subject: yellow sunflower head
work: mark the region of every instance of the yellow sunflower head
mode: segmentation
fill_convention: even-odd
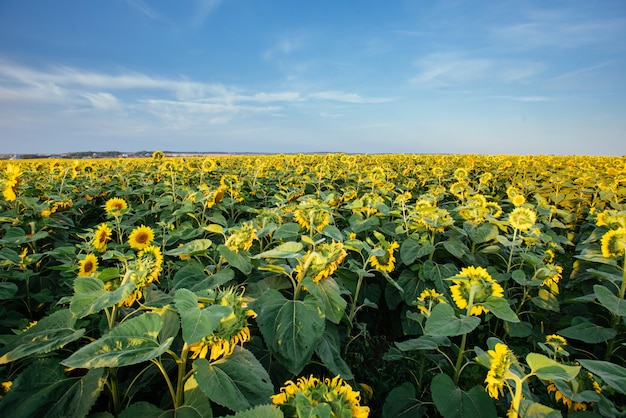
[[[490,397],[498,399],[501,394],[503,394],[503,388],[506,382],[507,376],[512,365],[518,362],[513,352],[509,349],[507,345],[502,343],[497,343],[493,350],[489,350],[488,353],[490,357],[490,368],[485,379],[486,389]]]
[[[503,297],[504,291],[501,285],[499,285],[483,267],[475,267],[471,266],[462,269],[460,273],[450,279],[454,284],[450,289],[453,300],[459,309],[466,309],[471,305],[469,315],[479,315],[489,310],[484,305],[488,298],[492,296],[497,297]]]
[[[97,250],[101,252],[106,252],[107,244],[110,240],[112,235],[112,231],[110,227],[105,223],[101,223],[96,229],[94,233],[93,243],[93,247]]]
[[[576,398],[580,399],[577,395],[584,391],[592,391],[597,393],[601,393],[601,388],[591,372],[586,372],[588,373],[581,372],[573,379],[569,381],[560,380],[558,381],[551,381],[547,388],[548,393],[553,393],[555,401],[560,402],[564,405],[571,411],[586,411],[594,402],[589,402],[575,401]]]
[[[394,269],[396,260],[395,255],[395,250],[399,248],[399,244],[395,241],[391,242],[381,239],[378,244],[373,250],[369,258],[369,263],[377,270],[384,272],[392,272]]]
[[[150,245],[154,239],[154,234],[153,230],[149,226],[142,225],[134,229],[129,236],[128,240],[130,247],[137,250],[141,250]]]
[[[295,384],[293,381],[287,381],[278,394],[271,396],[272,403],[280,408],[286,416],[297,416],[296,407],[296,403],[309,402],[311,406],[315,406],[324,403],[331,407],[331,417],[342,417],[365,418],[369,416],[370,411],[369,407],[360,405],[361,399],[360,392],[355,390],[346,382],[338,376],[331,379],[327,378],[322,380],[311,375],[307,378],[303,377],[298,378]]]
[[[295,221],[308,231],[320,232],[325,226],[329,224],[331,220],[331,215],[330,208],[322,202],[312,197],[301,202],[296,208],[293,213],[293,217]]]
[[[315,251],[310,251],[306,253],[300,263],[293,269],[297,274],[297,280],[299,281],[308,276],[312,278],[315,283],[332,275],[347,255],[342,242],[333,242],[331,243],[323,243],[318,246]]]
[[[124,199],[115,197],[107,200],[105,204],[105,210],[108,216],[118,217],[121,216],[128,207],[127,203]]]
[[[509,215],[508,221],[511,226],[515,229],[522,232],[530,230],[536,222],[537,217],[536,213],[532,210],[528,208],[524,207],[516,207]]]
[[[226,240],[225,245],[235,252],[242,250],[246,251],[250,249],[255,239],[258,239],[254,226],[252,222],[245,222],[238,227],[230,229],[231,234]]]
[[[621,256],[625,254],[626,248],[626,228],[622,227],[616,229],[610,230],[604,234],[601,240],[601,248],[603,257],[608,258],[616,258]]]
[[[511,200],[512,202],[515,207],[518,207],[524,204],[526,201],[525,197],[521,194],[517,194],[519,195],[515,195]]]
[[[424,289],[419,296],[415,304],[421,313],[425,316],[429,316],[432,311],[433,307],[440,303],[446,303],[446,300],[443,294],[439,293],[434,289]]]
[[[96,271],[98,267],[98,258],[94,254],[90,253],[85,256],[85,258],[79,261],[79,269],[78,276],[92,276]]]

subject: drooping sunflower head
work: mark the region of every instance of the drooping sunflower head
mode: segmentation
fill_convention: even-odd
[[[454,284],[450,289],[453,300],[459,309],[467,309],[471,305],[469,315],[479,315],[489,310],[484,305],[488,298],[492,296],[497,297],[503,297],[504,293],[502,286],[497,283],[491,276],[487,270],[482,267],[475,267],[471,266],[462,269],[460,273],[450,279]]]
[[[331,222],[331,215],[330,208],[322,202],[314,198],[310,198],[301,202],[296,208],[293,213],[293,217],[295,221],[308,231],[312,230],[316,232],[320,231]]]
[[[433,202],[425,199],[420,199],[416,204],[409,212],[409,217],[412,221],[417,223],[416,227],[420,228],[424,228],[430,231],[440,232],[444,232],[444,229],[454,224],[454,221],[449,212],[445,209],[435,206]]]
[[[621,256],[625,254],[626,250],[626,228],[622,227],[610,230],[604,234],[601,240],[601,249],[603,257],[608,258],[616,258]]]
[[[323,243],[318,246],[315,251],[312,250],[306,253],[298,265],[293,269],[297,274],[297,280],[300,281],[305,277],[311,277],[315,283],[332,275],[347,255],[342,242],[333,242],[331,243]]]
[[[146,278],[146,282],[144,286],[151,283],[155,281],[158,282],[159,276],[162,270],[163,260],[163,256],[160,248],[154,245],[150,245],[145,247],[138,253],[138,257],[146,268],[147,273]]]
[[[85,256],[85,258],[79,261],[79,269],[78,276],[92,276],[96,271],[98,267],[98,258],[94,254],[90,253]]]
[[[129,236],[128,240],[130,247],[134,249],[141,250],[150,245],[154,239],[154,234],[153,230],[149,226],[142,225],[134,229]]]
[[[395,254],[395,250],[399,248],[399,244],[395,241],[391,242],[381,239],[378,244],[373,250],[369,258],[369,263],[377,270],[384,272],[391,272],[394,270],[396,261]]]
[[[464,205],[457,208],[459,215],[465,220],[475,224],[481,223],[485,221],[485,216],[490,214],[491,210],[487,206],[487,201],[484,195],[480,194],[474,194],[467,198]]]
[[[323,403],[328,404],[331,410],[330,417],[339,417],[368,418],[370,411],[369,407],[360,405],[361,399],[360,392],[355,390],[346,382],[338,376],[331,379],[327,378],[322,380],[311,375],[307,378],[303,377],[298,378],[295,384],[293,381],[287,381],[278,394],[271,396],[272,403],[278,406],[285,415],[285,417],[298,417],[296,405],[307,401],[313,407]]]
[[[192,353],[192,358],[205,358],[209,354],[209,360],[215,360],[221,357],[231,355],[238,344],[242,345],[246,342],[250,340],[251,336],[249,327],[248,318],[256,316],[255,312],[249,309],[247,304],[249,300],[243,296],[243,291],[238,291],[237,288],[229,287],[229,288],[210,291],[206,298],[199,298],[199,301],[205,305],[216,305],[228,306],[232,308],[231,314],[223,317],[214,332],[206,336],[199,341],[190,345],[190,349]]]
[[[596,217],[596,225],[599,227],[606,226],[612,229],[622,228],[626,228],[626,211],[620,211],[606,210],[606,211],[598,213]]]
[[[242,250],[246,251],[250,249],[252,245],[254,240],[258,238],[256,234],[256,231],[252,222],[244,222],[239,227],[230,229],[231,234],[226,240],[225,245],[232,250],[236,252]]]
[[[570,354],[564,349],[567,345],[567,340],[563,337],[559,335],[554,334],[546,336],[545,343],[538,344],[551,356],[560,355],[568,356]]]
[[[536,213],[532,210],[528,208],[524,207],[516,207],[509,215],[508,221],[511,226],[515,229],[522,232],[530,230],[536,222],[537,217]]]
[[[555,264],[548,263],[543,267],[538,270],[538,278],[543,280],[541,285],[547,287],[555,295],[559,293],[559,289],[558,284],[561,279],[562,275],[563,268]]]
[[[513,352],[509,349],[507,345],[502,343],[496,343],[494,349],[487,352],[490,357],[490,368],[485,379],[486,389],[490,397],[498,399],[501,394],[503,394],[503,388],[511,366],[518,362]]]
[[[548,393],[553,393],[556,402],[560,402],[564,405],[571,411],[586,411],[594,402],[589,399],[590,398],[582,393],[588,390],[597,394],[601,393],[601,388],[598,382],[592,373],[588,372],[580,372],[575,378],[569,381],[559,380],[555,381],[551,381],[547,388]]]
[[[127,203],[124,199],[115,197],[107,200],[105,204],[105,210],[108,216],[118,217],[121,216],[128,207]]]
[[[424,289],[419,296],[415,304],[421,313],[425,316],[429,316],[435,306],[440,303],[446,303],[446,300],[443,294],[439,293],[434,289]]]
[[[106,223],[102,223],[95,229],[94,236],[92,244],[95,249],[101,252],[106,252],[107,244],[110,240],[112,235],[112,231],[110,227]]]

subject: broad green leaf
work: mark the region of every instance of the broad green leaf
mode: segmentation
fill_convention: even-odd
[[[346,300],[341,297],[339,287],[334,279],[330,277],[321,280],[316,283],[309,277],[307,277],[303,280],[303,284],[309,293],[317,298],[322,306],[325,317],[330,321],[336,324],[339,323],[344,315],[347,304]]]
[[[595,296],[602,305],[615,315],[622,316],[626,316],[626,300],[619,298],[612,293],[609,289],[604,286],[600,285],[594,285],[593,287]]]
[[[407,238],[407,239],[403,241],[400,247],[400,253],[399,251],[401,261],[406,265],[410,265],[414,262],[417,257],[417,252],[420,246],[419,242],[411,238]]]
[[[77,277],[74,281],[74,293],[70,305],[70,310],[75,317],[81,318],[100,311],[105,308],[112,307],[127,298],[135,289],[135,285],[130,281],[122,285],[114,291],[109,291],[105,290],[103,281],[94,277]]]
[[[593,390],[590,389],[579,392],[574,392],[570,386],[565,382],[561,380],[554,380],[554,384],[558,391],[562,393],[566,397],[574,402],[598,402],[600,399],[600,395]]]
[[[40,231],[33,234],[26,234],[22,228],[14,227],[7,230],[2,239],[0,239],[0,244],[4,244],[12,246],[16,246],[35,241],[48,237],[48,232],[44,231]]]
[[[295,239],[299,238],[300,234],[300,230],[301,228],[299,224],[295,223],[285,223],[277,228],[272,235],[273,238],[277,240],[284,239]]]
[[[103,369],[96,369],[88,371],[86,375],[82,377],[66,378],[63,372],[63,368],[55,361],[51,360],[36,361],[25,369],[14,381],[10,391],[6,394],[0,403],[0,416],[13,417],[28,417],[32,416],[53,417],[85,417],[99,396],[104,386],[105,378]]]
[[[157,338],[164,322],[158,313],[146,313],[135,317],[131,318],[113,328],[109,333],[97,340],[81,348],[61,363],[66,366],[80,368],[118,367],[141,363],[157,357],[165,352],[173,341],[173,336],[160,343]]]
[[[205,272],[203,265],[194,260],[189,260],[174,276],[174,289],[186,288],[192,291],[197,291],[209,289],[214,289],[234,279],[234,270],[227,268],[223,268],[213,274],[209,275]]]
[[[304,301],[295,301],[287,299],[274,289],[268,289],[254,303],[252,308],[257,314],[257,323],[267,345],[287,369],[294,374],[298,374],[309,361],[323,334],[325,321],[324,315],[315,297],[309,295],[305,297]]]
[[[56,350],[71,342],[79,339],[85,332],[84,328],[79,330],[74,329],[75,319],[68,309],[63,309],[43,318],[36,324],[21,334],[11,339],[10,343],[2,349],[0,359],[0,365],[35,354],[41,354]]]
[[[261,253],[254,256],[253,258],[298,258],[303,256],[301,252],[303,245],[299,242],[290,241],[279,245],[272,249]]]
[[[213,333],[220,323],[222,319],[232,313],[232,307],[220,305],[211,305],[201,310],[198,306],[198,300],[196,295],[188,289],[177,289],[175,296],[175,305],[181,318],[182,333],[184,341],[188,344],[192,344]]]
[[[433,336],[455,336],[469,333],[477,327],[481,322],[480,318],[473,316],[468,317],[464,316],[460,318],[456,317],[454,310],[449,304],[437,304],[432,310],[430,315],[427,319],[425,325],[424,333]]]
[[[474,227],[468,229],[468,233],[469,237],[474,243],[479,244],[485,243],[489,241],[495,240],[498,235],[499,235],[497,226],[493,224],[489,223],[482,223]]]
[[[211,403],[208,397],[198,385],[194,376],[192,374],[186,381],[184,387],[184,405],[193,409],[199,413],[202,418],[213,418]]]
[[[583,367],[601,378],[606,383],[615,390],[620,393],[626,395],[626,368],[617,364],[605,361],[583,359],[577,360]]]
[[[327,225],[322,229],[321,234],[330,238],[336,241],[343,241],[343,236],[341,232],[336,226],[332,225]]]
[[[408,269],[401,272],[398,278],[397,282],[399,286],[403,289],[403,292],[396,292],[406,304],[410,305],[415,302],[420,293],[423,289],[424,284],[422,279],[418,276],[417,272],[414,272]]]
[[[341,343],[337,327],[329,324],[327,324],[322,337],[315,350],[315,352],[333,376],[340,375],[343,380],[352,380],[354,377],[350,368],[343,358],[341,352]]]
[[[0,260],[6,260],[12,264],[16,265],[20,263],[21,262],[21,258],[19,254],[14,250],[10,248],[4,247],[0,249]]]
[[[252,270],[252,266],[250,257],[247,253],[243,251],[238,252],[231,250],[228,246],[221,244],[217,247],[220,254],[232,267],[236,268],[246,275],[250,274]]]
[[[332,408],[328,403],[323,402],[317,403],[314,405],[309,398],[301,392],[297,392],[295,396],[295,403],[296,415],[294,416],[305,418],[331,418]],[[339,417],[344,415],[338,414]]]
[[[0,300],[8,300],[13,298],[16,294],[18,290],[18,288],[16,284],[9,282],[4,282],[0,283]]]
[[[202,418],[203,416],[200,411],[192,407],[185,405],[183,405],[175,409],[171,409],[163,412],[158,418]]]
[[[455,237],[452,237],[442,242],[444,247],[450,254],[459,259],[462,259],[469,251],[469,249],[462,241]]]
[[[164,254],[170,256],[179,256],[184,255],[191,256],[204,254],[208,248],[212,245],[212,241],[208,239],[197,239],[186,243],[179,247],[169,250],[165,251]]]
[[[137,402],[132,404],[125,409],[119,414],[119,418],[135,418],[139,417],[144,418],[160,418],[165,412],[153,404],[146,402]]]
[[[388,394],[383,406],[382,415],[383,418],[419,418],[423,416],[427,410],[421,400],[417,399],[414,387],[411,383],[407,382],[395,388]]]
[[[572,320],[572,326],[559,330],[558,334],[568,338],[582,341],[587,343],[594,344],[604,342],[609,340],[616,336],[617,332],[614,328],[605,328],[597,325],[591,322],[587,319],[583,317],[574,317]]]
[[[280,409],[276,406],[267,404],[269,405],[260,405],[254,408],[244,411],[237,412],[235,415],[229,415],[221,418],[284,418],[284,415]]]
[[[545,289],[539,289],[538,296],[533,297],[531,300],[534,305],[542,309],[549,310],[556,312],[560,312],[560,307],[557,298],[550,292]]]
[[[439,413],[445,418],[450,418],[465,417],[469,418],[486,417],[497,417],[496,410],[492,400],[482,386],[475,386],[467,392],[464,391],[457,387],[449,376],[445,374],[438,374],[432,379],[430,387],[434,403]]]
[[[451,341],[446,337],[436,337],[429,335],[422,335],[422,336],[404,341],[400,342],[394,342],[395,346],[402,351],[427,350],[434,350],[441,346],[449,346]]]
[[[194,376],[198,385],[207,396],[214,402],[235,411],[242,411],[258,405],[266,404],[273,393],[273,386],[267,371],[250,351],[237,346],[231,355],[210,363],[205,359],[200,358],[193,361]]]
[[[524,399],[522,399],[520,403],[520,407],[519,416],[525,418],[562,418],[561,412],[539,403]]]
[[[491,313],[500,319],[510,322],[515,323],[520,322],[520,321],[516,314],[510,307],[508,302],[505,298],[499,297],[490,296],[484,303],[484,307],[488,309]]]
[[[358,233],[375,229],[380,223],[379,219],[375,216],[370,217],[366,218],[359,214],[354,214],[349,218],[349,222],[350,226],[352,232]]]
[[[518,337],[522,338],[530,336],[532,334],[533,328],[532,324],[528,322],[521,322],[517,323],[505,323],[505,327],[509,335],[513,337]]]
[[[526,357],[526,361],[532,372],[539,378],[543,380],[563,380],[568,381],[576,377],[580,370],[580,366],[569,366],[558,362],[542,354],[536,353],[529,353]]]

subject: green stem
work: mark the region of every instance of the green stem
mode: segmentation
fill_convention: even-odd
[[[117,376],[117,368],[109,368],[110,382],[109,387],[111,394],[113,405],[114,415],[117,416],[121,410],[121,405],[119,396]]]
[[[620,299],[624,299],[626,292],[626,255],[624,255],[622,270],[623,270],[621,287],[620,290]]]
[[[462,366],[467,338],[467,333],[462,335],[461,345],[459,346],[459,350],[457,360],[455,366],[454,376],[453,380],[455,384],[457,384],[463,367]],[[467,316],[471,316],[471,312],[473,305],[473,301],[475,294],[477,290],[477,286],[470,286],[469,298],[466,312]]]
[[[353,296],[350,310],[349,319],[350,328],[348,331],[348,335],[350,334],[352,326],[353,326],[353,321],[356,314],[356,309],[358,301],[358,297],[363,282],[364,276],[362,273],[359,273],[359,277],[358,278],[354,296]]]
[[[506,272],[509,273],[511,268],[513,254],[514,252],[515,242],[517,234],[518,229],[516,228],[515,227],[514,231],[512,243],[510,251],[509,260],[508,258],[507,268]]]
[[[169,392],[175,407],[176,409],[176,398],[177,400],[176,392],[167,373],[162,364],[160,360],[161,359],[151,359],[150,361],[157,366],[164,378],[168,387]]]
[[[187,343],[184,343],[183,348],[181,354],[180,361],[178,364],[178,371],[176,393],[174,407],[177,408],[183,405],[184,399],[183,397],[184,393],[184,386],[185,380],[187,359],[189,350],[189,347]]]

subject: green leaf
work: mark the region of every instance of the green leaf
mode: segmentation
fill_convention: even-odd
[[[485,308],[486,308],[494,315],[498,318],[509,322],[516,323],[520,321],[516,314],[510,307],[508,302],[505,298],[499,297],[490,296],[484,303]]]
[[[522,338],[530,336],[532,333],[533,327],[531,323],[525,322],[521,322],[517,323],[509,323],[505,324],[508,334],[513,337],[517,337]]]
[[[223,258],[233,267],[241,271],[243,274],[248,275],[252,272],[252,266],[250,257],[247,253],[243,251],[237,252],[232,250],[225,245],[221,244],[218,247],[218,251]]]
[[[157,338],[164,322],[159,314],[150,312],[129,319],[118,325],[103,337],[81,348],[61,363],[66,366],[80,368],[118,367],[141,363],[157,357],[165,352],[173,341],[173,336],[160,343]]]
[[[447,337],[436,337],[429,335],[422,335],[422,336],[401,342],[394,342],[397,348],[404,352],[408,351],[421,350],[434,350],[441,346],[449,346],[450,342]]]
[[[303,245],[299,242],[290,241],[279,245],[272,249],[261,253],[254,256],[255,259],[262,258],[298,258],[303,256],[301,252]]]
[[[234,270],[227,268],[223,268],[213,274],[209,275],[205,272],[203,265],[194,260],[186,262],[185,266],[178,270],[174,276],[174,289],[186,288],[192,291],[197,291],[216,288],[234,279]]]
[[[205,254],[207,249],[212,245],[212,241],[208,239],[197,239],[186,243],[179,247],[169,250],[165,251],[164,254],[170,256],[179,256],[183,255],[192,256]]]
[[[466,417],[470,418],[485,417],[497,417],[496,410],[492,400],[482,386],[475,386],[467,392],[464,391],[457,387],[449,376],[445,374],[438,374],[431,380],[431,391],[434,403],[441,415],[445,418],[449,418]]]
[[[46,353],[53,351],[62,347],[70,342],[78,340],[85,332],[84,328],[79,330],[74,329],[75,319],[67,308],[56,312],[42,319],[35,325],[11,340],[9,344],[2,349],[3,354],[0,357],[0,364],[3,364],[32,355]]]
[[[519,416],[525,418],[562,418],[561,412],[539,403],[524,399],[522,399],[520,403],[520,407]]]
[[[400,253],[399,251],[401,261],[406,265],[410,265],[414,262],[417,257],[417,252],[420,246],[419,242],[411,238],[407,238],[407,239],[403,241],[400,247]]]
[[[9,282],[4,282],[0,283],[0,300],[8,300],[13,298],[16,294],[18,290],[18,288],[16,284]]]
[[[336,226],[332,225],[327,225],[322,229],[321,234],[330,238],[336,241],[343,241],[343,236],[341,232]]]
[[[277,228],[272,235],[273,238],[277,240],[282,239],[296,239],[300,237],[300,232],[301,226],[297,223],[285,223]]]
[[[480,244],[495,240],[499,234],[497,226],[493,224],[489,223],[482,223],[477,226],[468,229],[468,234],[470,239],[476,244]]]
[[[593,287],[595,296],[602,305],[615,315],[622,316],[626,316],[626,300],[621,299],[616,296],[608,289],[604,286],[595,284]]]
[[[592,373],[599,376],[602,380],[619,393],[626,395],[626,368],[614,363],[604,361],[584,359],[581,359],[577,361],[586,369]]]
[[[346,300],[341,297],[340,290],[335,280],[331,277],[326,278],[321,280],[316,283],[310,277],[306,277],[303,281],[303,284],[309,293],[317,298],[322,306],[325,317],[330,321],[336,324],[339,323],[344,315],[347,304]]]
[[[0,415],[10,417],[27,417],[34,416],[57,417],[85,417],[99,396],[104,386],[105,378],[103,369],[96,369],[88,371],[84,377],[66,378],[61,367],[56,361],[45,360],[33,363],[20,374],[14,381],[10,391],[6,394],[0,403]]]
[[[74,293],[70,305],[70,310],[75,317],[81,318],[100,311],[105,308],[112,307],[127,298],[135,289],[135,286],[130,280],[119,287],[119,288],[112,292],[105,290],[103,281],[94,277],[79,277],[74,280]]]
[[[419,418],[423,416],[427,410],[419,399],[416,398],[414,386],[410,382],[406,382],[401,385],[393,389],[388,395],[384,403],[382,413],[382,418]]]
[[[322,337],[315,350],[315,352],[333,376],[340,375],[343,380],[350,380],[355,379],[348,364],[344,360],[341,353],[341,343],[337,327],[333,325],[327,324]]]
[[[594,344],[607,341],[613,338],[618,332],[612,328],[605,328],[597,325],[591,322],[587,319],[583,317],[574,317],[572,320],[572,325],[564,329],[558,331],[558,334],[568,338],[582,341],[587,343]]]
[[[35,241],[48,237],[48,232],[42,231],[37,232],[34,234],[26,234],[22,228],[14,227],[7,230],[2,239],[0,239],[0,244],[5,244],[13,246],[16,246]]]
[[[299,418],[331,418],[332,408],[328,403],[323,402],[317,403],[314,406],[312,401],[305,395],[301,392],[297,392],[295,398],[295,406],[296,412],[295,416]]]
[[[455,237],[451,237],[447,240],[443,241],[443,246],[450,254],[459,259],[461,259],[469,252],[469,248],[461,241]]]
[[[139,417],[144,418],[160,418],[165,412],[153,404],[146,402],[137,402],[132,404],[125,409],[119,414],[119,418],[135,418]]]
[[[238,346],[231,355],[211,363],[205,359],[199,358],[193,362],[194,376],[198,385],[207,396],[214,402],[235,411],[241,411],[257,405],[266,404],[273,393],[273,386],[266,370],[251,352]]]
[[[559,363],[552,359],[544,355],[537,353],[529,353],[526,357],[526,361],[532,372],[539,378],[543,380],[563,380],[568,381],[576,377],[580,370],[580,366],[570,366]]]
[[[545,289],[539,289],[538,296],[533,297],[531,300],[534,305],[542,309],[549,310],[556,312],[560,311],[559,303],[556,297],[550,292]]]
[[[277,291],[273,289],[268,289],[254,303],[252,308],[257,314],[256,321],[267,345],[287,369],[294,374],[298,374],[309,361],[323,334],[325,322],[324,315],[315,297],[309,295],[305,297],[304,301],[298,301],[288,300]]]
[[[284,418],[284,414],[277,406],[271,405],[260,405],[256,407],[245,411],[238,412],[234,415],[230,415],[222,418],[280,418]]]
[[[176,309],[177,309],[181,318],[182,333],[184,341],[188,344],[192,344],[213,333],[220,323],[221,319],[233,313],[231,306],[211,305],[201,310],[198,306],[198,300],[196,295],[188,289],[178,289],[174,297]]]
[[[352,232],[358,233],[375,229],[380,223],[379,219],[375,216],[370,217],[366,218],[359,214],[354,214],[349,218],[349,222],[350,226]]]
[[[208,397],[199,386],[194,376],[192,375],[186,380],[184,387],[184,405],[197,411],[202,418],[213,418],[211,403]]]
[[[464,316],[460,318],[456,317],[454,310],[450,305],[440,303],[435,306],[426,321],[425,326],[424,333],[433,336],[455,336],[469,333],[477,327],[481,322],[480,318],[473,316],[468,317]]]

